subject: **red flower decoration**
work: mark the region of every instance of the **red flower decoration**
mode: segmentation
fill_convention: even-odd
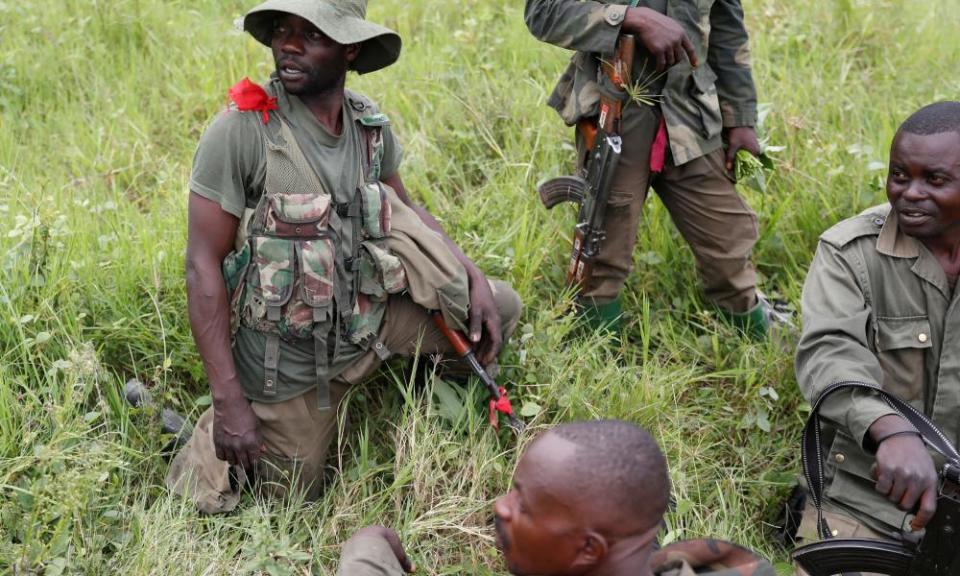
[[[270,97],[262,87],[253,83],[246,77],[229,89],[228,96],[235,104],[239,111],[254,111],[261,112],[264,124],[269,123],[269,111],[278,109],[276,98]]]

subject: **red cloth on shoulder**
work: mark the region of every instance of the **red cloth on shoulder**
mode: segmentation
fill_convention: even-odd
[[[276,97],[270,97],[264,89],[260,85],[255,84],[245,77],[240,81],[229,89],[228,96],[234,103],[239,111],[254,111],[261,112],[264,125],[269,122],[269,111],[278,109]]]

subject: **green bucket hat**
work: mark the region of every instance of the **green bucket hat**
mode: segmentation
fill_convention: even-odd
[[[401,49],[401,38],[396,32],[365,20],[367,0],[268,0],[249,11],[244,18],[243,27],[257,40],[267,46],[271,45],[273,19],[276,12],[292,14],[304,18],[333,40],[341,44],[360,43],[361,49],[351,68],[361,74],[387,67],[398,59]]]

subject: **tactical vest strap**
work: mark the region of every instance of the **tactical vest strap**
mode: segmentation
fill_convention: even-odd
[[[280,349],[280,338],[278,333],[267,333],[264,362],[264,385],[263,392],[264,396],[275,396],[277,392],[278,372]]]
[[[329,381],[326,376],[326,368],[329,364],[328,351],[328,342],[326,336],[321,333],[316,327],[313,334],[314,346],[316,382],[317,396],[317,402],[319,410],[329,410],[331,406]]]
[[[354,201],[347,202],[335,203],[334,208],[337,214],[342,218],[357,218],[361,216],[361,207],[359,202],[355,196]]]

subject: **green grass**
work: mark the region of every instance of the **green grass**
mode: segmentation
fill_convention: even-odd
[[[0,571],[28,574],[332,574],[340,542],[357,528],[374,521],[396,526],[424,574],[496,573],[500,569],[489,525],[491,500],[507,486],[518,448],[486,427],[480,390],[455,395],[441,382],[420,390],[399,364],[350,394],[326,497],[316,504],[245,501],[239,513],[205,518],[165,492],[156,413],[126,407],[119,391],[125,378],[138,376],[164,401],[195,417],[204,409],[205,382],[187,324],[183,275],[186,186],[194,146],[208,119],[224,105],[226,89],[243,76],[262,80],[272,69],[267,51],[231,27],[247,5],[235,0],[36,0],[0,3],[0,221],[6,223],[0,236]],[[784,561],[771,537],[780,502],[798,468],[798,435],[805,413],[794,381],[791,350],[743,341],[719,321],[699,297],[691,256],[657,199],[649,201],[625,301],[630,315],[626,345],[620,352],[597,338],[571,339],[562,283],[573,213],[544,211],[532,190],[539,179],[571,170],[570,132],[544,104],[567,54],[534,41],[522,24],[522,2],[507,0],[373,0],[371,17],[400,31],[406,44],[400,62],[386,71],[349,79],[349,86],[374,96],[391,117],[406,150],[402,174],[413,194],[444,222],[449,232],[489,274],[512,281],[527,303],[521,329],[508,347],[504,377],[520,403],[541,406],[534,429],[569,419],[608,416],[636,421],[653,430],[668,455],[678,504],[667,539],[712,535],[733,539]],[[766,291],[795,302],[819,232],[834,222],[882,200],[883,161],[896,124],[919,105],[960,93],[957,11],[936,0],[834,0],[811,7],[785,0],[746,0],[760,99],[772,107],[766,123],[771,143],[784,146],[765,195],[743,190],[761,219],[763,234],[755,255]]]

